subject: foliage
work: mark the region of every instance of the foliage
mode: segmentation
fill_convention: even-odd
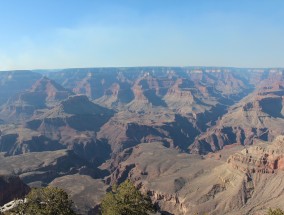
[[[284,211],[278,208],[273,210],[273,209],[270,208],[268,211],[267,215],[284,215]]]
[[[146,215],[150,212],[154,212],[154,209],[152,204],[150,198],[142,194],[134,185],[130,180],[127,180],[120,185],[121,186],[116,186],[116,185],[112,187],[112,191],[107,193],[104,197],[101,204],[101,210],[103,215]]]
[[[77,214],[73,211],[72,206],[73,202],[69,199],[68,195],[64,190],[54,187],[48,187],[44,188],[36,188],[32,189],[30,193],[25,197],[26,200],[22,203],[21,203],[15,208],[10,211],[9,214],[15,214],[26,215],[24,214],[33,215],[73,215]]]

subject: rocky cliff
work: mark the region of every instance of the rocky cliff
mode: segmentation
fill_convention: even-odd
[[[238,153],[236,153],[230,156],[227,162],[235,168],[245,173],[271,173],[269,174],[275,173],[279,171],[284,171],[284,136],[278,136],[273,142],[272,144],[267,146],[264,142],[262,145],[254,146],[245,149]]]
[[[204,157],[179,153],[172,149],[167,149],[159,143],[150,144],[142,144],[136,147],[131,151],[124,151],[123,157],[117,158],[121,161],[110,164],[112,170],[114,168],[112,175],[105,180],[110,183],[121,182],[128,178],[134,181],[141,190],[151,196],[152,200],[158,205],[161,211],[166,211],[172,214],[179,214],[181,215],[198,213],[221,214],[261,214],[266,211],[271,207],[275,208],[278,207],[283,208],[282,202],[283,198],[283,190],[278,188],[284,185],[282,179],[284,175],[283,166],[283,152],[284,136],[279,136],[269,145],[260,141],[249,147],[237,146],[226,149],[214,154],[210,154]]]
[[[272,141],[277,136],[283,134],[283,127],[284,123],[283,112],[283,97],[284,93],[283,88],[283,80],[282,76],[277,78],[277,81],[273,82],[269,79],[263,81],[255,91],[236,104],[229,108],[228,112],[217,121],[215,126],[213,126],[196,138],[194,142],[190,147],[190,150],[194,153],[205,153],[222,149],[225,145],[234,144],[239,144],[246,145],[253,144],[254,139],[257,138],[267,141]]]

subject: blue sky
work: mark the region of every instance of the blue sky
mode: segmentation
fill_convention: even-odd
[[[284,67],[284,0],[112,0],[0,0],[0,70],[15,69],[25,69],[82,67],[137,66],[223,66],[246,67]]]

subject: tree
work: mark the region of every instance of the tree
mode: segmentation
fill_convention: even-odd
[[[6,214],[34,215],[36,214],[45,215],[73,215],[77,214],[73,211],[72,206],[73,202],[69,199],[68,195],[64,190],[54,187],[47,187],[45,188],[36,188],[32,189],[30,193],[26,196],[24,201],[20,203],[13,209]]]
[[[154,212],[154,208],[151,202],[150,198],[140,192],[129,179],[124,182],[118,186],[113,186],[111,191],[106,194],[102,200],[101,207],[101,211],[103,215],[146,215],[150,212]]]
[[[267,215],[284,215],[284,211],[282,211],[282,210],[278,208],[273,210],[273,209],[270,208],[268,211]]]

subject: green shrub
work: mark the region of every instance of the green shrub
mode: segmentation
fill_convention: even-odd
[[[58,188],[52,187],[48,187],[44,188],[36,188],[32,189],[30,193],[24,198],[26,199],[23,203],[19,203],[17,207],[6,213],[7,214],[32,215],[73,215],[77,214],[73,211],[72,206],[73,202],[69,198],[67,193],[63,190]]]
[[[268,211],[267,215],[284,215],[284,211],[282,211],[282,210],[278,208],[273,210],[273,209],[270,208]]]
[[[150,198],[142,194],[134,185],[130,180],[127,180],[124,182],[119,186],[113,186],[112,191],[107,193],[102,200],[101,207],[101,211],[103,215],[146,215],[150,212],[154,212],[154,209],[152,204]]]

